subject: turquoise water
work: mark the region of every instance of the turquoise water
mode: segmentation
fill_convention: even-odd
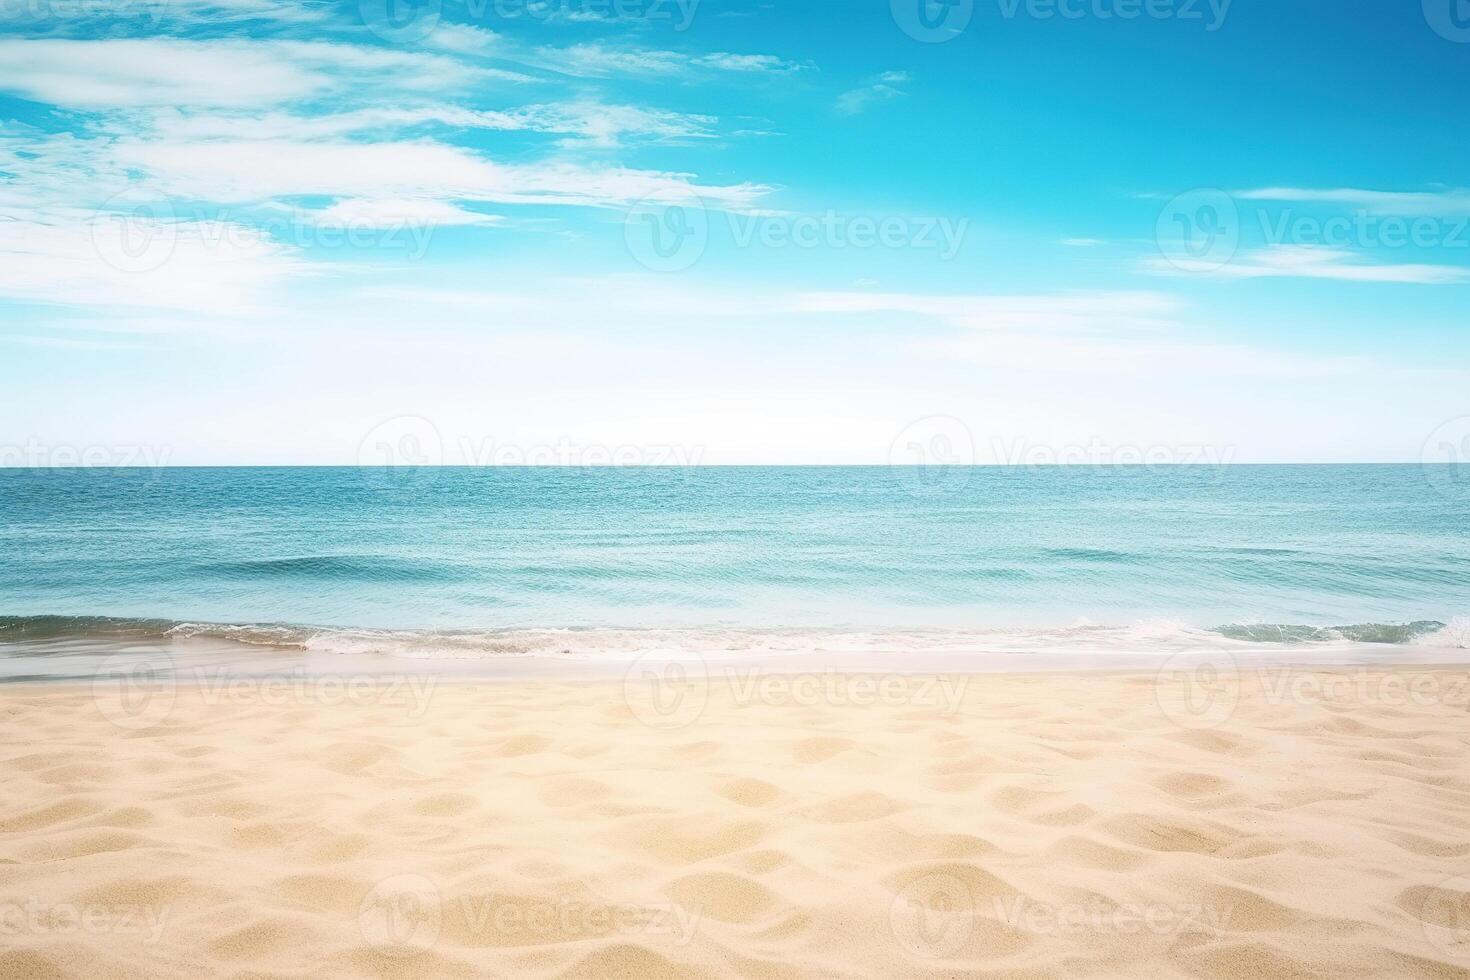
[[[1416,642],[1470,611],[1470,473],[1405,466],[1238,466],[922,469],[888,468],[455,469],[394,471],[345,469],[0,470],[0,636],[14,638],[65,633],[235,629],[231,634],[267,643],[349,636],[361,647],[436,637],[459,655],[523,651],[557,630],[553,646],[576,646],[584,628],[734,631],[969,631],[1014,641],[1114,630],[1131,642],[1202,628],[1236,640]]]

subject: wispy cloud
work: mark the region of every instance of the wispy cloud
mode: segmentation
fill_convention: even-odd
[[[875,104],[898,99],[905,94],[903,87],[912,80],[910,73],[899,71],[891,71],[881,75],[871,84],[844,92],[837,98],[836,107],[838,112],[845,115],[858,115]]]
[[[171,106],[231,108],[267,107],[334,94],[368,98],[390,79],[398,96],[460,88],[493,77],[515,79],[513,75],[470,65],[443,56],[325,42],[271,41],[198,41],[169,38],[90,40],[45,39],[37,40],[0,39],[0,90],[26,99],[72,108]]]
[[[1216,375],[1332,375],[1361,367],[1349,359],[1294,357],[1278,352],[1215,340],[1183,319],[1186,307],[1178,297],[1159,292],[1122,290],[1084,293],[990,295],[826,293],[802,295],[791,307],[798,312],[827,314],[886,313],[927,320],[955,329],[919,338],[914,342],[939,356],[1013,370],[1060,371],[1094,374],[1104,370],[1121,374]]]
[[[1060,294],[948,295],[848,292],[804,294],[793,306],[794,311],[814,313],[902,313],[934,318],[968,329],[995,331],[1011,330],[1056,331],[1092,330],[1104,325],[1155,326],[1182,307],[1178,299],[1167,294],[1146,291],[1114,291]]]
[[[604,76],[616,74],[647,75],[676,75],[702,71],[788,74],[799,70],[800,66],[772,55],[719,52],[697,55],[665,50],[632,48],[590,43],[561,48],[545,48],[540,50],[539,65],[566,74],[585,76]]]
[[[1470,270],[1453,266],[1402,263],[1392,264],[1377,262],[1349,250],[1324,247],[1291,245],[1273,245],[1249,251],[1224,264],[1175,259],[1151,258],[1146,264],[1151,271],[1166,274],[1189,274],[1231,279],[1284,278],[1321,279],[1360,282],[1420,284],[1448,284],[1470,281]]]
[[[0,40],[0,91],[65,109],[38,127],[0,121],[0,204],[5,210],[1,296],[24,300],[129,308],[247,310],[282,282],[310,271],[316,235],[282,241],[276,232],[337,226],[358,229],[412,228],[424,235],[435,226],[475,227],[506,222],[499,210],[540,206],[624,208],[638,200],[685,201],[698,197],[707,207],[748,210],[771,189],[761,184],[708,182],[691,173],[597,162],[626,145],[711,140],[719,125],[717,118],[587,97],[484,109],[496,91],[512,98],[529,77],[485,65],[445,47],[405,49],[316,40],[155,38],[84,40],[60,38]],[[138,232],[137,208],[159,216],[151,234],[171,241],[166,267],[138,272],[115,268],[96,239],[98,223],[114,222]],[[717,54],[673,56],[674,71],[751,72],[781,69],[776,58]],[[554,138],[501,156],[486,150],[480,131],[541,134]],[[439,33],[480,54],[505,47],[495,35],[474,28]],[[266,0],[231,0],[229,8],[242,17],[282,13]],[[213,9],[196,2],[183,13]]]
[[[1387,191],[1349,188],[1317,189],[1290,187],[1272,187],[1238,191],[1233,193],[1239,199],[1331,204],[1346,206],[1381,215],[1458,217],[1470,216],[1470,189],[1449,189],[1437,191]]]
[[[310,272],[291,247],[274,241],[251,228],[224,222],[201,222],[127,216],[102,216],[76,211],[51,215],[45,220],[0,220],[0,260],[5,272],[0,278],[0,296],[36,302],[109,308],[151,308],[237,314],[259,311],[262,296],[288,280]]]
[[[254,113],[184,112],[174,109],[153,111],[149,116],[126,115],[104,128],[119,135],[145,133],[172,140],[221,139],[316,139],[355,136],[389,138],[407,133],[422,135],[437,129],[471,131],[476,129],[548,133],[565,137],[564,146],[584,145],[611,149],[628,140],[682,141],[714,138],[718,120],[711,116],[693,115],[630,105],[606,104],[582,100],[572,102],[528,105],[502,110],[476,110],[452,105],[364,108],[345,112],[309,114],[279,112]]]

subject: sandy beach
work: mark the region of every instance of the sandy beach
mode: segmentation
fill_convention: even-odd
[[[898,676],[634,675],[627,682],[465,682],[364,678],[126,690],[86,684],[14,685],[1,688],[0,977],[819,976],[1470,977],[1470,675],[1463,668],[1252,672],[1226,677],[1103,674]]]

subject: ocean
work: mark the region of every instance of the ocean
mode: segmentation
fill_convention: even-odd
[[[47,651],[202,636],[263,649],[465,660],[524,657],[627,658],[653,647],[702,649],[749,656],[793,650],[930,652],[1019,658],[1066,650],[1082,658],[1172,652],[1198,642],[1296,650],[1342,648],[1462,650],[1470,604],[1470,470],[1400,465],[1097,467],[512,469],[213,468],[0,470],[0,657],[42,662]]]

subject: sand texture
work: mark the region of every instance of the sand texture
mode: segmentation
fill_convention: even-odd
[[[1470,726],[1464,669],[1323,673],[1210,680],[1098,674],[836,679],[829,676],[674,681],[445,683],[413,690],[365,680],[357,690],[172,687],[123,704],[90,684],[0,688],[0,977],[938,976],[1297,977],[1470,976]]]

